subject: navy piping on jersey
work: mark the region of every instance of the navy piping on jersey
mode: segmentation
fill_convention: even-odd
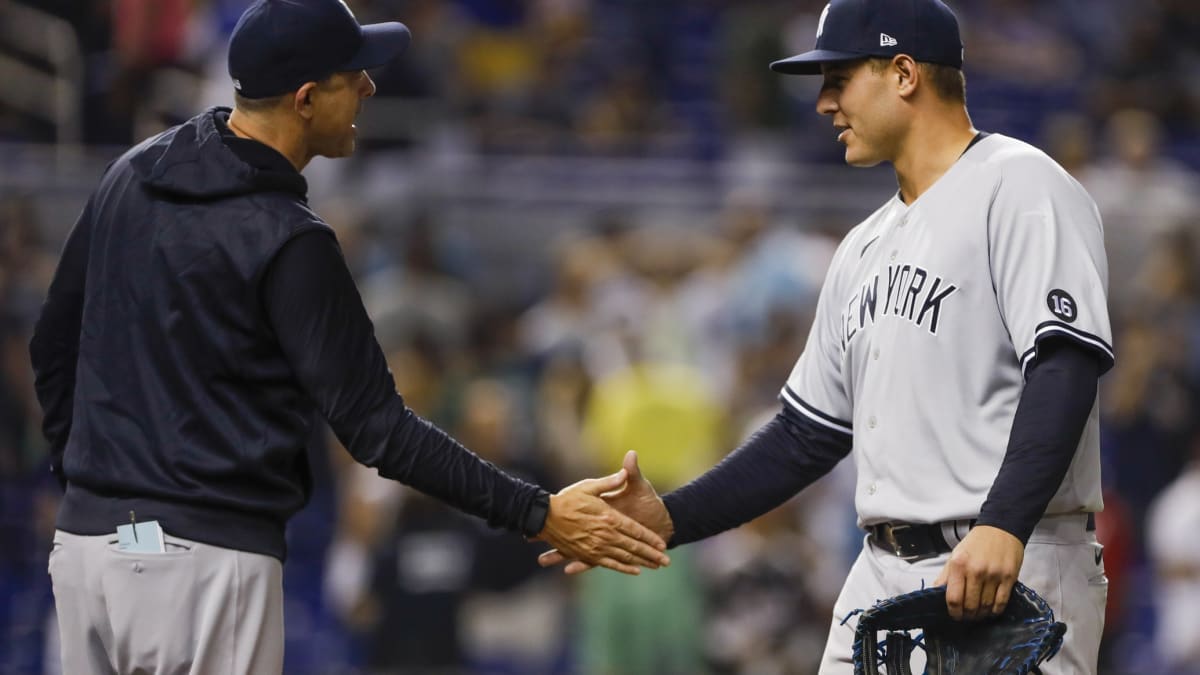
[[[964,150],[960,155],[960,158],[979,142],[992,134],[990,132],[982,131],[978,131]]]
[[[1059,335],[1070,338],[1078,342],[1103,356],[1100,362],[1100,374],[1106,373],[1115,363],[1115,356],[1113,348],[1100,337],[1058,321],[1047,321],[1038,325],[1035,330],[1034,345],[1023,353],[1020,360],[1022,369],[1026,368],[1031,360],[1036,356],[1038,349],[1038,343],[1050,336]]]
[[[798,412],[826,427],[839,431],[848,435],[852,435],[852,426],[851,422],[840,420],[829,415],[804,402],[789,386],[785,385],[781,393],[781,399],[792,408]]]

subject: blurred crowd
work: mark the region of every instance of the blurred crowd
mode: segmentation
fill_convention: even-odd
[[[338,170],[313,166],[313,205],[335,228],[406,403],[482,455],[552,489],[616,469],[626,449],[638,449],[645,474],[664,492],[697,476],[778,409],[777,395],[801,349],[831,253],[854,219],[839,213],[784,208],[785,193],[752,185],[717,185],[711,213],[683,218],[610,203],[577,205],[571,226],[543,237],[520,232],[521,206],[481,224],[523,243],[505,248],[474,246],[436,201],[394,209],[385,167],[417,154],[672,159],[707,165],[759,152],[831,177],[846,172],[826,121],[812,112],[816,80],[772,76],[766,63],[809,48],[823,0],[351,0],[361,22],[401,18],[415,33],[410,57],[375,75],[380,93],[364,110],[362,155]],[[1116,366],[1101,382],[1105,510],[1097,522],[1111,583],[1101,673],[1199,673],[1200,525],[1200,37],[1200,4],[1190,0],[958,0],[967,51],[968,101],[977,127],[1033,141],[1060,161],[1095,197],[1106,227]],[[770,515],[722,536],[672,552],[672,567],[633,579],[595,570],[575,579],[535,566],[537,547],[483,525],[353,463],[324,430],[308,447],[317,480],[312,503],[291,523],[286,574],[287,673],[812,673],[821,652],[834,599],[862,537],[854,525],[851,462]],[[58,490],[46,469],[26,347],[66,229],[56,191],[0,188],[0,673],[56,672],[52,604],[45,569]],[[109,153],[230,97],[222,45],[247,0],[32,0],[22,5],[67,22],[78,40],[80,140]],[[62,140],[62,125],[0,94],[0,148]],[[37,68],[48,65],[8,42],[0,30],[0,56]],[[857,218],[887,198],[887,189],[854,196]],[[12,174],[21,153],[0,152],[0,163]],[[20,4],[0,0],[0,22]],[[821,190],[820,180],[786,190]]]

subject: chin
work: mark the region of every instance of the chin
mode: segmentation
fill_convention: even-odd
[[[858,168],[870,168],[878,165],[884,160],[869,156],[862,153],[855,153],[849,148],[847,148],[844,158],[847,165]]]
[[[333,159],[338,158],[344,158],[353,155],[356,149],[356,142],[352,140],[344,144],[340,145],[325,152],[318,153],[322,156]]]

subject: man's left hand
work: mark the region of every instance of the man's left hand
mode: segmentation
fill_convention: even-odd
[[[973,528],[955,548],[933,586],[947,585],[946,600],[949,613],[955,619],[980,619],[1003,613],[1023,562],[1024,546],[1018,538],[1004,530],[981,524]]]

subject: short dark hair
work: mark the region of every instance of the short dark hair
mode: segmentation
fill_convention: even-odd
[[[928,80],[939,97],[947,101],[966,104],[966,87],[965,76],[961,70],[952,66],[925,62],[918,62],[918,66],[923,77]],[[890,64],[892,59],[880,58],[869,58],[872,72],[881,74]]]
[[[237,108],[245,112],[263,112],[273,109],[282,103],[286,99],[294,95],[294,91],[275,96],[259,98],[248,98],[235,91],[235,104]],[[339,73],[335,72],[316,81],[319,88],[326,89],[330,86],[333,80]]]
[[[287,93],[277,96],[261,98],[249,98],[235,92],[234,98],[236,108],[245,112],[262,112],[273,109],[279,105],[283,99],[292,95],[292,92]]]

